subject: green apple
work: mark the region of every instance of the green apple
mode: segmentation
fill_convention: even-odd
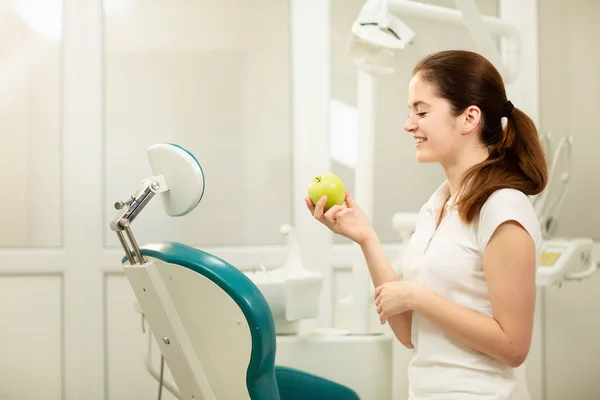
[[[324,210],[327,210],[335,205],[342,205],[344,201],[346,191],[342,180],[336,175],[332,173],[326,173],[317,176],[308,184],[308,195],[314,205],[324,196],[328,197]]]

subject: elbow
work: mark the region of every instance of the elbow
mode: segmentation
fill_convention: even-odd
[[[395,334],[396,337],[401,344],[408,349],[414,349],[414,347],[412,343],[410,335]]]
[[[412,311],[410,311],[405,313],[399,314],[389,318],[387,322],[392,331],[399,342],[405,347],[409,349],[413,349],[411,329],[412,323]]]
[[[519,348],[514,348],[509,351],[505,358],[504,362],[509,366],[513,368],[520,367],[526,360],[528,356],[529,351],[529,347],[523,347]]]
[[[525,362],[526,358],[527,357],[510,357],[506,362],[507,365],[512,368],[516,368],[519,367]]]

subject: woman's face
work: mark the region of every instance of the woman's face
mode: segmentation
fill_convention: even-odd
[[[443,165],[455,162],[465,144],[464,124],[465,118],[461,116],[453,116],[451,112],[451,106],[448,101],[436,95],[432,85],[422,79],[418,72],[411,80],[409,86],[409,104],[410,114],[403,128],[412,135],[415,140],[416,152],[416,161],[426,163],[436,162]]]

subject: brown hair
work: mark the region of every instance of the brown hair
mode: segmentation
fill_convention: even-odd
[[[450,50],[435,53],[423,58],[414,68],[413,75],[420,73],[423,79],[434,86],[435,94],[448,100],[455,116],[459,115],[470,106],[476,106],[481,110],[480,131],[480,141],[489,148],[489,157],[484,161],[470,168],[461,179],[457,204],[460,217],[467,223],[472,222],[489,196],[497,190],[507,188],[519,190],[528,195],[537,195],[545,188],[548,178],[546,159],[534,122],[523,112],[511,104],[507,98],[503,81],[498,71],[488,60],[477,53],[459,50]],[[506,127],[502,127],[502,117],[507,117]]]

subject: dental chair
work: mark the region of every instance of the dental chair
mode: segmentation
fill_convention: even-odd
[[[292,368],[275,365],[276,333],[272,311],[260,290],[244,273],[224,260],[201,250],[176,242],[161,242],[139,246],[131,230],[131,224],[153,197],[158,195],[167,214],[172,217],[185,216],[200,203],[204,193],[204,176],[202,168],[194,156],[186,150],[174,144],[158,144],[148,148],[147,153],[153,173],[128,200],[115,203],[118,214],[110,223],[111,228],[117,235],[125,253],[123,260],[123,269],[145,318],[177,386],[175,396],[181,399],[198,400],[297,400],[354,400],[360,398],[352,389],[327,379]]]

